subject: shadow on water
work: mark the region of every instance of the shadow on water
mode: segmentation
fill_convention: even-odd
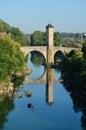
[[[73,108],[76,113],[81,112],[82,114],[81,121],[81,125],[83,129],[84,130],[86,130],[86,90],[83,90],[82,85],[81,87],[78,83],[74,84],[74,82],[70,81],[66,82],[63,83],[65,88],[70,94],[70,96],[73,102]]]
[[[0,103],[0,129],[4,129],[4,123],[8,122],[8,121],[7,117],[10,112],[13,111],[15,106],[14,103],[13,99],[9,99],[8,97],[6,98],[5,99],[5,100],[1,102]]]

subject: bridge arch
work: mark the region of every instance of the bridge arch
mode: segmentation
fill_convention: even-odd
[[[47,63],[53,63],[54,61],[54,56],[56,52],[61,51],[63,54],[68,53],[72,50],[82,50],[79,48],[75,48],[71,47],[73,48],[69,47],[59,47],[53,46],[49,48],[46,47],[48,46],[25,46],[20,48],[22,52],[23,52],[25,56],[31,52],[32,51],[37,51],[43,54],[45,58]]]
[[[58,63],[60,59],[60,62],[64,57],[64,53],[60,50],[59,50],[55,52],[54,55],[54,60],[55,64],[57,61]]]
[[[46,70],[43,75],[38,79],[34,80],[30,78],[27,76],[25,78],[24,83],[35,84],[41,84],[39,83],[44,84],[46,84]]]
[[[29,54],[29,53],[33,51],[37,51],[40,52],[44,57],[46,61],[47,59],[47,47],[45,46],[23,46],[25,47],[21,47],[21,49],[23,52],[25,56]]]
[[[29,52],[28,54],[31,54],[31,57],[30,57],[31,60],[35,65],[43,65],[46,64],[46,60],[45,57],[42,52],[35,50]],[[41,60],[40,57],[41,57]],[[35,62],[35,61],[37,61]],[[37,63],[36,63],[37,62]]]

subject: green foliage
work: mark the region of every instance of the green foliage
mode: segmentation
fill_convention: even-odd
[[[62,70],[65,76],[65,78],[71,79],[72,81],[72,79],[76,80],[74,79],[79,80],[81,71],[83,57],[83,53],[79,51],[75,50],[74,50],[72,51],[68,54],[67,54],[63,60],[62,65]]]
[[[14,41],[18,42],[22,45],[20,46],[23,46],[29,45],[29,38],[22,33],[19,29],[20,28],[16,28],[12,27],[11,31],[11,35],[10,35],[13,40],[14,38]]]
[[[31,36],[31,45],[38,46],[45,46],[46,44],[46,37],[44,32],[39,31],[35,31]]]
[[[65,80],[69,80],[73,82],[71,83],[74,83],[76,80],[77,85],[73,84],[74,85],[77,86],[74,88],[80,87],[77,89],[81,89],[86,90],[86,53],[85,55],[86,51],[86,47],[85,49],[86,45],[85,42],[83,45],[82,52],[80,51],[74,50],[70,52],[70,53],[66,55],[62,62],[62,75]]]
[[[6,33],[10,32],[11,28],[9,24],[8,24],[2,20],[0,18],[0,32],[8,32]]]
[[[75,38],[80,39],[81,35],[80,33],[76,33],[75,36]]]
[[[2,39],[0,39],[0,83],[3,82],[10,82],[12,77],[12,74],[16,72],[24,70],[23,69],[23,67],[25,63],[24,56],[22,52],[20,50],[20,44],[18,42],[14,42],[12,39],[7,36]]]
[[[82,50],[84,59],[86,59],[86,39],[83,44]]]
[[[31,36],[31,45],[38,46],[46,46],[46,36],[45,32],[37,31],[35,31]],[[54,35],[54,44],[55,46],[59,46],[63,44],[63,40],[61,34],[59,32],[55,32]]]
[[[7,32],[5,33],[10,34],[11,38],[15,40],[14,41],[18,42],[23,46],[29,45],[29,40],[28,36],[26,36],[23,32],[19,30],[19,28],[12,27],[7,23],[0,19],[0,32]]]
[[[54,44],[55,46],[59,46],[63,44],[63,40],[61,34],[59,32],[55,32],[54,35]]]

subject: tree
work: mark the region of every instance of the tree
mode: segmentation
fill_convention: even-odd
[[[0,18],[0,32],[8,32],[6,33],[10,32],[11,28],[9,24],[8,24],[2,20]]]
[[[22,71],[25,63],[25,59],[23,54],[20,50],[20,44],[18,42],[14,42],[12,39],[7,36],[2,39],[0,39],[0,83],[4,82],[8,82],[7,83],[11,81],[12,77],[12,74],[16,72]]]
[[[59,32],[55,32],[54,35],[54,44],[55,46],[59,46],[62,45],[63,41],[61,34]]]
[[[12,27],[7,23],[0,19],[0,32],[7,32],[5,33],[10,34],[11,38],[15,41],[18,42],[23,46],[29,45],[29,40],[28,36],[26,36],[23,32],[19,30],[19,28]]]
[[[42,46],[46,45],[46,37],[44,32],[39,31],[35,31],[31,36],[31,45],[38,46]]]
[[[81,70],[82,66],[83,54],[81,51],[76,50],[72,50],[69,54],[67,54],[63,60],[62,64],[62,68],[63,74],[66,79],[75,80],[79,81],[80,77]]]
[[[86,59],[86,39],[83,44],[82,49],[84,59]]]
[[[19,28],[12,27],[11,30],[11,35],[10,35],[13,40],[14,38],[14,41],[18,42],[23,46],[29,45],[29,38],[22,33],[19,29]]]
[[[81,35],[80,37],[81,34],[80,33],[76,33],[75,36],[75,38],[80,39]]]

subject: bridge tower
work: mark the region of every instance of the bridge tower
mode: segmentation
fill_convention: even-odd
[[[54,27],[50,24],[49,23],[46,27],[46,38],[47,52],[47,63],[54,63],[53,49],[53,44],[54,34],[53,36]]]

